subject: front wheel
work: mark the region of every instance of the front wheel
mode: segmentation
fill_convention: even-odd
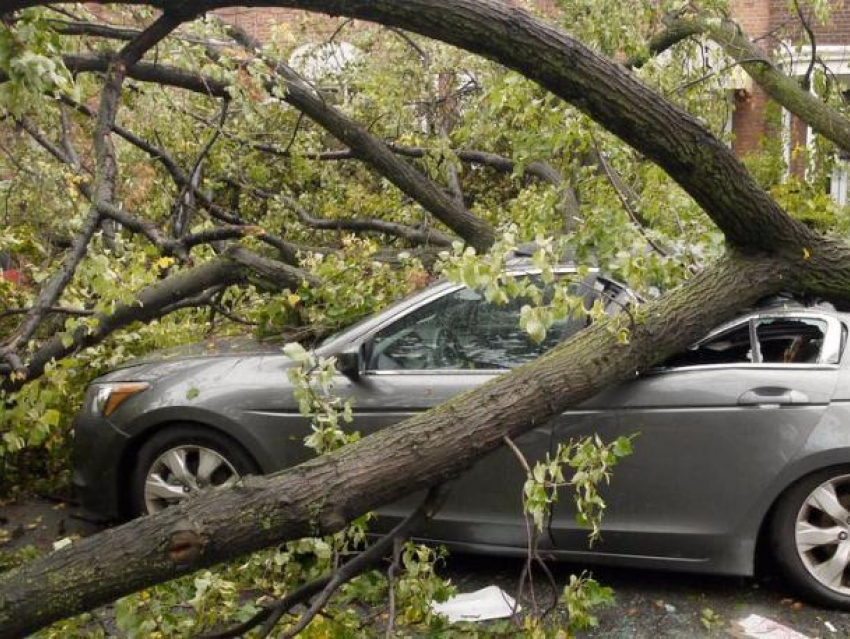
[[[131,481],[131,497],[134,514],[152,514],[208,489],[218,487],[225,488],[233,486],[243,476],[257,473],[256,465],[247,453],[235,442],[215,431],[193,425],[174,425],[156,434],[141,447]]]
[[[797,483],[781,498],[774,516],[771,532],[774,555],[784,574],[800,592],[813,602],[850,611],[850,505],[850,466],[839,466],[814,473]]]

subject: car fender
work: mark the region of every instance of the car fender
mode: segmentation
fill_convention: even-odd
[[[741,531],[754,542],[769,523],[771,510],[784,493],[792,486],[811,473],[833,466],[850,465],[850,405],[842,402],[830,406],[818,424],[812,430],[806,442],[795,458],[789,462],[757,499],[747,518],[743,523]]]
[[[170,424],[183,423],[191,423],[210,428],[232,438],[244,448],[257,463],[263,474],[276,470],[276,466],[266,448],[249,428],[219,412],[212,411],[199,406],[179,405],[181,406],[165,406],[140,413],[130,424],[122,424],[122,429],[128,437],[124,450],[120,456],[123,460],[128,452],[138,449],[141,443]]]

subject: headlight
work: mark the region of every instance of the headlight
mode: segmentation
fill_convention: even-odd
[[[91,394],[91,398],[89,408],[91,413],[101,416],[106,417],[110,416],[123,403],[131,397],[149,388],[150,384],[142,382],[117,382],[113,383],[99,384],[92,387]]]

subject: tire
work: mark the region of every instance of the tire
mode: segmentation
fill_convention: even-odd
[[[193,424],[176,424],[167,427],[154,435],[142,445],[138,452],[130,480],[130,505],[134,516],[149,514],[181,500],[178,489],[182,488],[186,497],[214,486],[227,486],[247,475],[259,473],[258,465],[239,443],[229,437],[211,429]],[[148,478],[154,488],[148,489]]]
[[[771,523],[771,547],[774,558],[784,576],[801,596],[814,603],[837,609],[850,610],[850,464],[828,468],[805,477],[788,489],[780,498]]]

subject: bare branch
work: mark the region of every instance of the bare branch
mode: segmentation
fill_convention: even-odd
[[[402,238],[417,244],[444,246],[451,246],[451,239],[437,229],[419,229],[399,223],[372,218],[364,219],[338,219],[320,218],[313,216],[295,199],[282,194],[276,195],[268,193],[268,195],[283,202],[296,213],[300,221],[310,227],[318,229],[345,230],[356,232],[372,231]]]
[[[810,42],[811,50],[810,61],[806,71],[800,81],[800,85],[805,92],[811,90],[811,79],[817,59],[817,41],[813,30],[810,25],[800,4],[799,0],[793,0],[793,4],[796,12]]]

